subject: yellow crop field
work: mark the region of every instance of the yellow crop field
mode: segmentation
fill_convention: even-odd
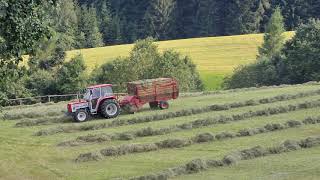
[[[215,37],[197,38],[166,41],[161,41],[157,43],[159,46],[160,50],[172,49],[191,57],[196,64],[203,80],[208,90],[220,89],[223,78],[233,72],[234,68],[240,65],[247,64],[255,61],[257,56],[258,48],[263,43],[263,34],[250,34],[248,35],[227,36]],[[97,48],[75,50],[67,52],[68,59],[78,54],[82,54],[84,56],[89,72],[95,67],[113,60],[119,56],[127,56],[134,45],[130,44],[126,45],[109,46]],[[295,32],[287,32],[285,35],[287,39],[292,38]]]

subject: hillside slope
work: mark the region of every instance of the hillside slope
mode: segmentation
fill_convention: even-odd
[[[257,49],[263,41],[263,34],[251,34],[247,35],[230,36],[218,37],[197,38],[179,40],[163,41],[158,43],[161,50],[169,49],[173,49],[191,57],[193,61],[197,64],[198,68],[208,90],[216,89],[220,87],[222,80],[226,75],[231,74],[234,68],[240,65],[247,64],[255,61],[257,54]],[[109,46],[98,48],[76,50],[67,52],[68,58],[72,57],[78,54],[82,54],[86,61],[89,71],[95,67],[104,63],[112,60],[119,56],[127,56],[134,45],[128,45]],[[292,32],[288,32],[284,35],[288,38],[292,37],[294,33]]]

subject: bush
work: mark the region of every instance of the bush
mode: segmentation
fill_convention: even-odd
[[[264,86],[279,85],[280,81],[278,77],[277,70],[273,62],[273,61],[262,60],[260,61],[252,64],[240,66],[236,68],[233,74],[225,79],[224,86],[227,89],[243,88],[250,87],[257,87]]]
[[[80,55],[72,59],[68,62],[65,62],[62,67],[58,70],[57,75],[56,87],[58,92],[63,94],[79,92],[85,88],[87,84],[87,78],[85,72],[86,68],[83,57]]]
[[[312,19],[307,24],[303,24],[297,29],[295,37],[287,43],[283,52],[285,56],[284,60],[284,73],[283,71],[284,76],[283,78],[286,83],[294,84],[307,82],[310,81],[320,81],[320,68],[319,70],[320,62],[320,56],[319,58],[320,50],[319,46],[320,34],[320,20],[316,20]]]
[[[43,70],[39,70],[35,72],[34,72],[29,76],[26,79],[26,88],[30,90],[33,94],[38,96],[40,95],[44,95],[53,94],[56,92],[54,75],[53,72]]]
[[[145,40],[137,41],[133,49],[130,54],[130,56],[125,58],[119,57],[114,61],[109,62],[96,69],[91,76],[93,81],[97,83],[109,83],[118,85],[117,91],[126,91],[126,83],[134,80],[145,79],[151,79],[161,77],[171,77],[177,79],[179,82],[180,90],[184,91],[188,91],[203,90],[203,84],[198,73],[194,64],[189,57],[182,57],[180,53],[169,50],[162,53],[159,52],[158,47],[154,42],[153,44],[153,39],[149,38]]]

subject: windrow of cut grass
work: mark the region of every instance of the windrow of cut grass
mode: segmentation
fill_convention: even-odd
[[[254,87],[242,88],[238,88],[226,90],[222,90],[208,91],[199,92],[181,93],[180,96],[183,97],[193,97],[211,95],[215,95],[232,93],[241,92],[245,92],[261,90],[272,89],[278,89],[290,87],[298,87],[308,85],[320,85],[320,82],[315,81],[311,81],[305,83],[292,85],[286,84],[278,85],[266,86]]]
[[[53,123],[67,123],[72,121],[72,117],[64,115],[62,116],[55,116],[45,117],[41,117],[37,119],[25,119],[20,121],[15,124],[15,127],[29,127],[43,125],[49,125]]]
[[[188,174],[192,174],[207,170],[210,168],[214,168],[226,166],[235,165],[240,161],[245,160],[249,160],[265,156],[280,154],[303,149],[316,147],[320,145],[320,136],[316,136],[314,137],[309,137],[305,139],[297,140],[286,140],[278,146],[267,147],[257,146],[247,149],[237,151],[229,153],[223,158],[219,160],[211,159],[195,159],[183,165],[182,165],[164,170],[158,173],[137,177],[132,178],[129,180],[162,180]]]
[[[126,144],[115,147],[115,146],[103,149],[98,152],[83,153],[78,156],[75,161],[78,162],[95,161],[99,160],[103,156],[120,156],[128,154],[155,151],[162,149],[175,148],[179,148],[189,146],[194,144],[205,143],[213,142],[217,140],[222,140],[247,136],[253,136],[259,134],[282,130],[290,128],[295,128],[303,125],[316,124],[320,123],[320,116],[318,117],[309,117],[301,121],[293,120],[289,120],[283,124],[279,123],[267,124],[262,127],[258,127],[249,129],[243,129],[236,132],[223,132],[215,135],[210,132],[204,133],[199,134],[193,137],[184,139],[168,139],[158,142],[143,144]]]
[[[6,120],[12,120],[27,119],[27,118],[31,119],[36,118],[47,117],[58,116],[62,114],[64,112],[48,112],[36,113],[32,111],[25,113],[9,114],[4,113],[3,115],[3,119]]]
[[[73,140],[62,142],[57,145],[60,146],[75,146],[88,144],[105,142],[109,141],[118,140],[128,141],[134,139],[138,137],[142,137],[162,135],[180,131],[200,128],[219,124],[223,124],[231,122],[244,120],[255,117],[267,116],[280,114],[306,109],[318,107],[320,106],[320,99],[315,101],[307,101],[303,103],[299,103],[295,104],[285,105],[274,107],[269,107],[264,109],[253,111],[249,111],[237,114],[229,115],[221,115],[217,117],[209,117],[192,121],[185,123],[167,127],[159,128],[158,129],[150,127],[139,129],[138,130],[119,133],[109,134],[104,133],[92,135],[80,136]]]
[[[61,102],[57,103],[49,103],[43,104],[27,105],[11,107],[3,107],[5,108],[2,113],[0,117],[0,119],[7,120],[17,120],[26,119],[43,118],[55,116],[60,116],[65,113],[66,106],[65,105],[66,102]]]
[[[49,106],[57,104],[54,102],[48,102],[46,103],[37,103],[29,105],[24,105],[8,106],[2,107],[3,110],[15,110],[19,109],[30,108],[42,106]]]
[[[52,135],[60,133],[65,133],[85,131],[89,131],[109,128],[135,124],[150,122],[155,121],[167,120],[173,118],[188,116],[193,115],[210,112],[217,111],[223,111],[241,107],[254,106],[261,104],[266,104],[283,101],[302,98],[305,97],[318,95],[320,92],[320,90],[315,90],[317,91],[302,92],[295,94],[287,95],[289,94],[278,95],[273,97],[267,98],[263,98],[255,100],[253,99],[242,102],[237,102],[222,104],[223,105],[216,104],[197,108],[193,108],[180,110],[173,112],[164,113],[160,114],[156,114],[145,116],[136,117],[129,119],[117,119],[110,122],[105,122],[93,124],[76,125],[64,126],[60,126],[48,129],[44,129],[39,131],[34,134],[37,136],[43,136]]]

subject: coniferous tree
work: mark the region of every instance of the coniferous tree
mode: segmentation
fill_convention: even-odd
[[[85,39],[80,46],[83,48],[91,48],[96,47],[103,46],[103,42],[102,35],[99,30],[97,18],[96,9],[93,7],[88,7],[82,6],[80,10],[78,12],[78,17],[80,17],[79,24],[79,32],[80,39]]]
[[[111,38],[110,38],[112,43],[115,44],[120,44],[122,41],[121,21],[119,16],[117,15],[112,18],[110,34]]]
[[[225,31],[226,31],[226,34],[242,34],[255,33],[259,32],[261,24],[265,11],[265,6],[263,6],[263,1],[267,1],[265,0],[231,0],[228,7],[227,12],[228,12],[225,21],[227,23]]]
[[[275,56],[279,55],[284,45],[284,41],[285,41],[283,34],[285,32],[283,18],[281,11],[279,7],[277,7],[272,15],[266,28],[266,31],[264,37],[264,41],[263,45],[259,49],[259,56],[260,58],[264,57],[268,59],[269,59]]]
[[[110,5],[108,1],[106,2],[102,2],[101,9],[99,15],[99,22],[100,30],[102,34],[104,43],[106,44],[110,44],[112,42],[110,33],[111,35],[112,17],[110,7]]]
[[[191,37],[195,35],[197,31],[197,27],[195,27],[199,24],[196,21],[196,13],[198,5],[198,0],[177,0],[177,6],[176,10],[178,15],[176,23],[177,27],[178,35],[179,38],[186,38]]]
[[[220,0],[215,0],[211,3],[213,4],[212,12],[213,16],[212,20],[213,22],[213,26],[211,27],[213,32],[213,35],[227,35],[226,31],[225,31],[227,24],[226,18],[228,13],[227,9],[230,4],[230,1]]]
[[[301,1],[299,0],[282,0],[284,1],[280,1],[273,3],[277,6],[280,6],[283,10],[283,14],[285,18],[285,23],[288,28],[288,29],[292,30],[296,27],[301,23],[301,19],[299,14],[297,13],[298,11],[298,6],[296,5],[300,4]]]
[[[58,5],[54,12],[52,13],[52,17],[54,18],[53,22],[54,24],[53,25],[54,29],[57,34],[58,38],[58,43],[60,47],[64,50],[70,50],[76,47],[76,35],[78,23],[78,20],[76,12],[76,5],[73,0],[58,0]]]
[[[147,32],[151,33],[149,35],[156,37],[154,38],[163,39],[168,39],[173,32],[172,28],[174,16],[174,12],[175,8],[176,5],[174,0],[154,0],[149,7],[145,15],[146,28],[146,32]]]
[[[200,0],[198,3],[198,9],[196,13],[196,23],[197,33],[194,35],[199,36],[206,36],[213,35],[213,29],[215,25],[213,23],[214,16],[213,18],[214,13],[213,11],[214,7],[214,3],[212,3],[212,0]]]

